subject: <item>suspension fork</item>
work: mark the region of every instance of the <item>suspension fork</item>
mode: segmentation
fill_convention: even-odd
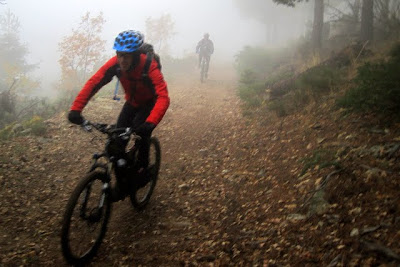
[[[90,168],[88,173],[93,171],[97,168],[100,168],[105,170],[106,176],[107,177],[105,181],[103,181],[102,194],[99,200],[98,206],[98,210],[102,209],[104,205],[106,194],[109,193],[110,187],[111,175],[110,177],[113,166],[113,163],[109,161],[106,165],[98,163],[98,159],[105,156],[105,154],[94,154],[92,158],[92,164]],[[83,219],[88,219],[90,215],[88,216],[86,213],[87,205],[91,191],[92,182],[91,184],[90,182],[86,188],[85,187],[84,197],[81,204],[80,211],[80,217],[85,218]]]

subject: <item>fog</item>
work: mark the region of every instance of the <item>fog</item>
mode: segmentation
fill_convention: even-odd
[[[233,0],[157,0],[135,1],[122,0],[114,1],[92,0],[36,0],[32,1],[20,0],[6,0],[6,5],[0,5],[0,14],[9,10],[18,17],[21,25],[21,41],[27,45],[30,53],[28,59],[29,63],[37,63],[39,67],[34,74],[42,82],[41,91],[48,92],[60,76],[58,44],[64,37],[71,34],[72,30],[78,26],[82,16],[89,11],[93,17],[102,12],[106,21],[102,34],[102,38],[107,41],[106,48],[107,52],[112,53],[113,42],[116,35],[123,30],[132,29],[145,32],[145,21],[147,17],[157,18],[165,14],[170,14],[175,24],[176,35],[169,41],[172,56],[179,57],[194,52],[197,43],[205,32],[210,33],[210,38],[214,43],[215,47],[214,60],[233,62],[234,56],[246,45],[260,45],[277,46],[282,45],[289,40],[304,34],[308,14],[300,13],[291,8],[276,5],[270,0],[264,3],[268,6],[263,23],[240,10]],[[251,5],[253,1],[245,1]],[[270,38],[273,31],[275,37]]]

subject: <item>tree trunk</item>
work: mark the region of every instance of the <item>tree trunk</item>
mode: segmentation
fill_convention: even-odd
[[[353,7],[353,14],[356,22],[358,23],[360,21],[360,17],[361,1],[359,0],[355,0]]]
[[[322,44],[322,35],[324,19],[324,0],[315,0],[314,11],[314,18],[312,36],[312,43],[314,52],[318,52],[321,50]]]
[[[363,42],[372,41],[373,37],[373,0],[363,0],[362,11],[361,17],[361,21],[360,40]]]
[[[385,39],[390,38],[391,27],[390,26],[390,15],[389,17],[390,11],[390,0],[382,0],[380,3],[380,8],[379,13],[377,17],[378,22],[377,22],[382,30],[381,29],[382,33],[381,39],[382,37]],[[378,38],[380,37],[376,37],[374,38]]]

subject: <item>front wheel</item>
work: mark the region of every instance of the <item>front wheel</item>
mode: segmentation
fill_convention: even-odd
[[[206,79],[206,62],[204,58],[201,63],[200,78],[201,83],[203,83]]]
[[[67,262],[73,265],[83,265],[94,257],[104,237],[109,219],[111,210],[111,201],[109,192],[107,174],[100,171],[96,170],[87,174],[79,183],[74,190],[67,204],[63,219],[61,238],[62,252]]]
[[[143,210],[147,205],[155,188],[158,177],[161,161],[161,149],[159,140],[155,136],[150,139],[149,164],[146,172],[145,177],[134,177],[135,181],[133,185],[132,191],[130,195],[130,199],[133,206],[138,210]]]

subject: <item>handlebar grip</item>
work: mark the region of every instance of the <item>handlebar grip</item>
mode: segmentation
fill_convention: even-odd
[[[85,131],[90,132],[92,131],[92,127],[90,122],[88,120],[84,120],[84,121],[81,126]]]

